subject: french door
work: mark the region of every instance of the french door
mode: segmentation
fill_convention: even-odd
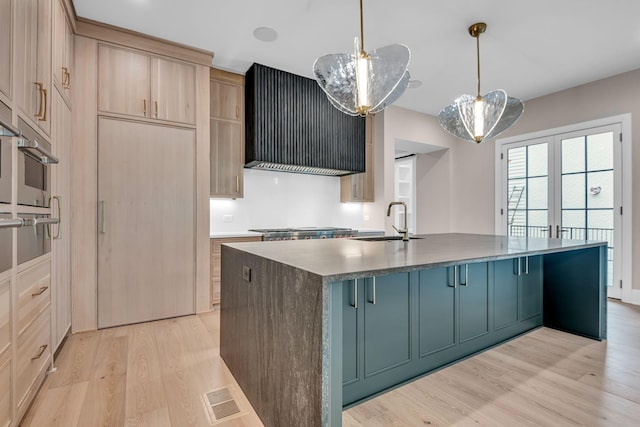
[[[621,125],[613,124],[543,137],[502,144],[502,206],[499,212],[502,232],[510,236],[555,238],[604,241],[608,242],[608,297],[621,298],[622,256],[621,246],[622,240],[621,202],[622,198],[622,174]]]

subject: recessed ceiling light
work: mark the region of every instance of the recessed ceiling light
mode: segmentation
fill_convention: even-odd
[[[421,85],[422,87],[422,81],[418,80],[410,80],[408,83],[407,88],[413,89],[415,88],[419,88]]]
[[[261,41],[266,42],[272,42],[276,40],[278,36],[277,32],[273,28],[267,27],[257,27],[253,32],[255,38]]]

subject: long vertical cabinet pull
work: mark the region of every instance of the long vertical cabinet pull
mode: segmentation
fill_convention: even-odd
[[[38,98],[40,99],[38,111],[34,116],[40,120],[41,120],[43,116],[43,110],[44,106],[43,97],[43,84],[38,82],[33,83],[37,86],[39,93],[40,97]]]
[[[356,309],[358,308],[358,279],[354,279],[353,284],[353,288],[354,302],[350,305]]]
[[[468,264],[465,264],[465,278],[464,283],[461,279],[460,281],[460,285],[465,287],[468,286]]]
[[[375,277],[376,276],[372,277],[372,297],[370,301],[368,302],[374,305],[376,304],[376,282]]]
[[[106,200],[105,202],[104,200],[100,202],[101,222],[100,232],[103,234],[107,233],[106,232]]]
[[[525,269],[524,274],[527,275],[529,274],[529,257],[527,256],[525,256]]]
[[[43,97],[44,101],[43,100],[44,111],[43,115],[40,119],[39,117],[39,121],[47,121],[47,89],[42,88]]]
[[[155,118],[158,118],[158,102],[157,100],[153,102],[155,102]]]
[[[521,268],[521,257],[518,257],[517,260],[517,276],[520,276],[521,274],[522,269]]]
[[[457,278],[457,266],[454,266],[452,267],[453,271],[453,284],[448,284],[449,287],[456,288]],[[447,281],[448,279],[448,272],[447,274]]]
[[[144,99],[143,100],[143,116],[146,117],[147,111],[147,102],[146,98]]]

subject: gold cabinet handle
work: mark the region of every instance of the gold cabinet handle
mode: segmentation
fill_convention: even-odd
[[[42,88],[42,92],[44,100],[43,105],[44,103],[44,111],[43,116],[38,120],[41,121],[47,121],[47,90],[44,88]]]
[[[40,102],[39,106],[38,111],[35,115],[35,117],[40,118],[43,116],[43,104],[44,106],[43,99],[43,84],[41,83],[35,82],[34,84],[36,85],[39,91],[40,97]]]
[[[62,67],[63,73],[63,79],[62,84],[63,88],[68,89],[70,88],[70,76],[69,69],[66,67]]]
[[[158,118],[158,104],[157,99],[155,102],[154,100],[155,106],[155,117]]]
[[[36,356],[32,357],[31,360],[33,361],[41,358],[48,346],[47,344],[40,346],[39,350]]]
[[[237,119],[241,118],[240,117],[240,110],[239,106],[236,106],[235,109],[235,114]]]
[[[239,175],[236,175],[236,193],[239,193],[239,188],[240,190],[239,183]]]
[[[146,116],[147,110],[147,102],[146,97],[143,101],[143,116],[147,117]]]
[[[32,297],[38,296],[43,294],[49,287],[47,286],[42,286],[44,287],[40,287],[39,291],[32,293]]]

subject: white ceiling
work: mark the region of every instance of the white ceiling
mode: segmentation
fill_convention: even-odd
[[[411,49],[412,56],[409,69],[413,78],[423,81],[422,87],[407,90],[396,105],[433,115],[463,93],[474,94],[476,88],[475,41],[467,32],[467,26],[479,21],[487,22],[488,30],[481,36],[482,92],[503,88],[511,96],[526,100],[627,71],[640,68],[640,0],[396,0],[392,1],[364,0],[365,49],[369,50],[393,43],[403,43]],[[255,62],[311,78],[314,59],[324,54],[353,52],[353,37],[359,34],[359,0],[73,0],[78,16],[129,29],[214,52],[213,66],[242,73]],[[280,36],[270,44],[253,38],[253,29],[264,26],[274,28]]]

